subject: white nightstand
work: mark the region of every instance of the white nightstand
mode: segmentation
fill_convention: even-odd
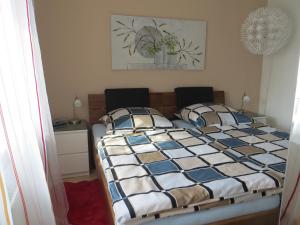
[[[62,175],[64,178],[89,175],[89,162],[88,139],[88,132],[87,125],[85,121],[81,121],[81,123],[74,125],[69,124],[65,126],[57,128],[54,128],[55,137],[56,141],[58,157],[59,162]]]
[[[265,115],[260,114],[251,112],[244,112],[242,113],[251,118],[252,118],[255,123],[259,123],[268,124],[268,117]]]

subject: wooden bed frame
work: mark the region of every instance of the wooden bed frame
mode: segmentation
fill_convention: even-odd
[[[208,225],[274,225],[278,224],[279,208],[276,208],[271,210],[250,214],[216,222]],[[164,114],[167,118],[172,118],[176,110],[176,98],[175,93],[171,92],[159,93],[150,93],[150,107],[157,109]],[[112,202],[109,191],[107,187],[107,183],[100,161],[94,141],[93,134],[92,137],[91,143],[93,147],[93,151],[96,169],[101,185],[102,189],[105,193],[106,207],[108,220],[110,225],[115,225],[115,219],[114,212],[112,206]],[[106,111],[105,94],[88,94],[89,110],[89,120],[90,124],[98,123],[100,117],[105,115]],[[218,104],[224,104],[225,100],[224,93],[223,91],[214,91],[214,103]]]
[[[176,111],[176,96],[174,92],[159,92],[155,93],[150,93],[149,95],[150,99],[150,107],[158,110],[162,113],[168,118],[173,118]],[[89,110],[89,121],[92,125],[93,124],[98,122],[100,117],[106,114],[106,105],[105,94],[89,94],[88,96]],[[224,104],[225,102],[225,98],[224,91],[214,91],[214,103],[219,104]]]

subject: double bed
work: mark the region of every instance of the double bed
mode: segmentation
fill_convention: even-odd
[[[133,133],[106,135],[107,127],[103,124],[99,124],[99,118],[108,112],[117,108],[135,106],[149,107],[157,109],[168,118],[173,118],[178,109],[193,103],[212,101],[216,104],[224,104],[224,92],[220,91],[209,92],[203,88],[176,89],[176,93],[148,93],[144,90],[138,95],[139,90],[127,90],[121,89],[109,91],[105,94],[97,94],[89,95],[89,104],[90,122],[92,126],[94,154],[98,174],[107,198],[107,209],[111,224],[162,224],[184,224],[188,225],[213,224],[276,224],[284,175],[284,167],[286,158],[288,137],[267,125],[254,123],[228,126],[206,126],[199,128],[183,120],[173,120],[176,127],[167,129],[145,130]],[[191,101],[191,93],[194,97]]]

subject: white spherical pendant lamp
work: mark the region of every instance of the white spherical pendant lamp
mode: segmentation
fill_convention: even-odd
[[[241,38],[244,45],[250,52],[256,55],[269,55],[277,51],[284,46],[287,42],[290,36],[291,32],[291,25],[290,21],[288,17],[281,9],[268,7],[263,7],[265,8],[260,8],[250,13],[243,24],[241,30]]]

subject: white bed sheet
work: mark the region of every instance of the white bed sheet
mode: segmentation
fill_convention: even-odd
[[[97,144],[100,139],[104,136],[106,135],[106,126],[103,124],[94,124],[92,127],[92,131],[94,140],[94,144],[97,148]]]
[[[212,223],[219,221],[228,219],[253,213],[265,211],[273,209],[279,207],[281,199],[280,194],[275,195],[267,197],[242,203],[213,208],[207,210],[185,214],[178,215],[159,219],[152,221],[142,223],[142,225],[198,225],[202,225]],[[101,124],[96,124],[92,126],[92,130],[94,141],[95,146],[97,146],[98,141],[104,136],[106,135],[106,129],[105,125]],[[186,127],[188,123],[182,120],[176,120],[175,124],[181,128],[192,128],[195,126],[189,125],[192,127]]]

